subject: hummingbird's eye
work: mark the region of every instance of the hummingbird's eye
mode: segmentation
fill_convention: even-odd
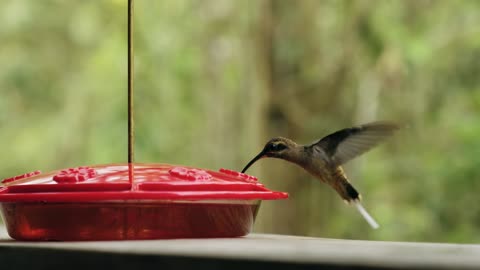
[[[279,151],[283,150],[287,148],[286,145],[285,145],[281,143],[276,143],[278,144],[272,144],[271,146],[271,150],[275,151]]]

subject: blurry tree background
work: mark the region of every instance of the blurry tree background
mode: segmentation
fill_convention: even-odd
[[[335,192],[293,165],[279,160],[260,160],[248,173],[259,176],[269,188],[290,192],[288,201],[263,202],[255,228],[256,232],[359,239],[448,242],[480,242],[480,230],[480,98],[480,1],[418,0],[371,1],[367,0],[247,0],[135,0],[135,47],[136,161],[181,164],[216,169],[221,167],[239,170],[274,136],[286,136],[302,143],[309,143],[338,129],[374,120],[392,120],[409,125],[387,143],[348,164],[347,173],[364,198],[364,204],[382,225],[381,229],[373,231],[354,208],[346,206]],[[126,0],[45,1],[23,0],[2,0],[0,8],[0,179],[38,169],[45,171],[80,165],[126,162],[126,133]]]

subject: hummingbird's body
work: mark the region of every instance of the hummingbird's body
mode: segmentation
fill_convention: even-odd
[[[334,188],[337,192],[345,201],[354,203],[362,214],[373,227],[378,227],[378,225],[363,208],[360,203],[360,195],[348,180],[341,166],[343,164],[357,156],[369,150],[386,138],[392,135],[394,131],[398,129],[397,125],[386,122],[375,122],[355,127],[347,128],[333,133],[310,145],[300,145],[289,139],[280,137],[271,139],[265,146],[263,150],[251,161],[246,166],[242,171],[243,173],[256,161],[264,157],[280,158],[289,161],[298,165],[317,178]]]

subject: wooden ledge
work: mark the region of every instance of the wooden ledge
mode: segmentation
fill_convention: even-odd
[[[391,242],[328,239],[262,234],[254,234],[241,238],[217,239],[193,239],[129,241],[71,242],[19,242],[9,239],[4,229],[0,233],[0,264],[2,269],[18,269],[26,267],[40,269],[60,269],[80,267],[85,270],[85,267],[111,269],[107,268],[136,270],[141,268],[174,269],[192,268],[199,269],[265,269],[270,266],[279,269],[412,269],[480,269],[480,245]]]

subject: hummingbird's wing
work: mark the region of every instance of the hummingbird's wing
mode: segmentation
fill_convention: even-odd
[[[398,125],[388,122],[374,122],[354,127],[343,129],[333,133],[323,138],[317,142],[311,145],[311,147],[319,147],[328,154],[336,165],[340,165],[366,152],[393,134],[399,127]]]

